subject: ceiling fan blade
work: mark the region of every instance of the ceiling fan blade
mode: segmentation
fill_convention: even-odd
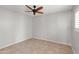
[[[40,8],[39,6],[36,10],[35,8],[36,13],[37,11],[43,9],[42,5]]]
[[[45,13],[41,12],[37,11],[37,13],[43,14]]]
[[[27,5],[24,5],[31,10],[34,10],[32,8]]]

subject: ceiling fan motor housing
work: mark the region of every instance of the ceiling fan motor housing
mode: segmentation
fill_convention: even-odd
[[[36,8],[35,4],[34,7],[33,5],[34,9]]]

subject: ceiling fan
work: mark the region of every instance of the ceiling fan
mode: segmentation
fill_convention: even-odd
[[[32,11],[24,11],[27,12],[33,12],[33,15],[36,15],[36,13],[43,14],[43,12],[39,11],[43,9],[43,7],[41,6],[37,8],[36,7],[38,6],[35,5],[34,4],[32,9],[30,6],[26,5],[24,6],[28,8]]]

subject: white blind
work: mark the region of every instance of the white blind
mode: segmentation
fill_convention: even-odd
[[[75,14],[75,28],[79,28],[79,12],[78,10]]]

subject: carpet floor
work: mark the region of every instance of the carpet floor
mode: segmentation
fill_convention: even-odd
[[[71,46],[60,44],[48,41],[36,39],[29,39],[24,41],[10,46],[2,49],[0,49],[0,54],[72,54],[73,53],[72,50]]]

